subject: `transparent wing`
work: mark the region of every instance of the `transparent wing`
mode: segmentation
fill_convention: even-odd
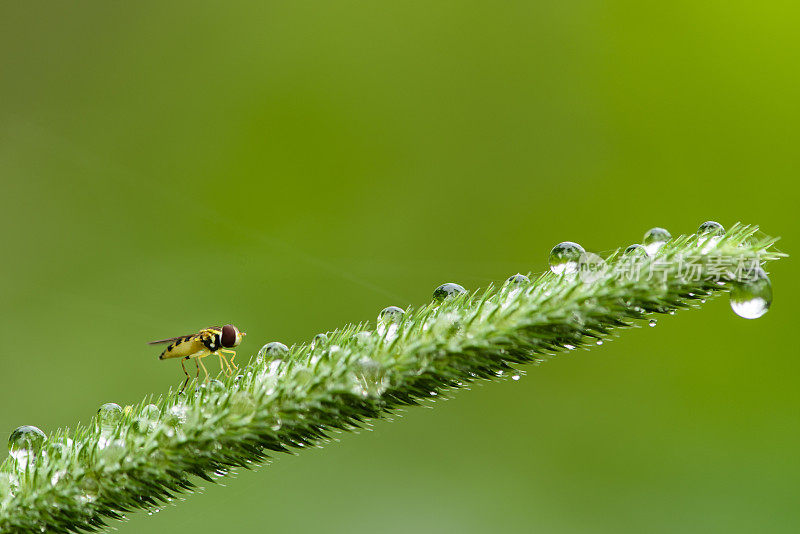
[[[170,343],[178,340],[184,338],[191,337],[189,336],[180,336],[176,337],[170,338],[154,341],[151,341],[146,344],[151,345]]]

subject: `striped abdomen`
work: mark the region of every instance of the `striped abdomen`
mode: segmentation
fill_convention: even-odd
[[[193,335],[180,338],[170,344],[162,353],[158,359],[184,358],[193,355],[198,352],[208,350],[202,339],[199,335]]]

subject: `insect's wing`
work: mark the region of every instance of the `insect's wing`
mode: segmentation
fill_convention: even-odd
[[[179,336],[177,337],[169,338],[155,341],[151,341],[147,343],[149,345],[164,344],[173,342],[183,338],[189,337],[187,336]]]

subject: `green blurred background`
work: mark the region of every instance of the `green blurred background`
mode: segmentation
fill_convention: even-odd
[[[638,241],[651,225],[689,234],[703,221],[759,223],[766,233],[782,235],[781,250],[797,250],[799,13],[795,3],[681,2],[298,2],[258,2],[4,2],[0,8],[0,168],[3,197],[2,321],[0,430],[33,423],[46,431],[88,420],[102,402],[130,403],[179,383],[182,373],[177,362],[159,362],[146,341],[230,321],[248,331],[243,360],[268,341],[301,342],[344,323],[372,319],[383,306],[424,304],[437,284],[452,280],[474,289],[517,272],[544,271],[550,246],[567,239],[599,252]],[[551,533],[797,532],[800,527],[800,421],[796,341],[798,271],[793,258],[770,267],[776,297],[771,313],[756,322],[737,318],[723,299],[622,335],[621,339],[532,368],[521,381],[484,385],[366,432],[224,481],[153,517],[136,513],[118,532],[196,533],[260,529],[278,532],[540,532]]]

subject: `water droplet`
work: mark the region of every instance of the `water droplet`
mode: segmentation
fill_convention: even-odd
[[[324,333],[320,333],[315,336],[312,341],[311,346],[312,350],[320,348],[326,346],[328,343],[328,336]]]
[[[403,309],[399,307],[395,306],[389,306],[380,311],[378,318],[378,323],[395,323],[401,321],[405,313]]]
[[[100,450],[99,458],[104,464],[113,466],[117,465],[126,454],[126,445],[124,440],[120,439],[111,439],[107,440],[101,440],[97,443]]]
[[[112,402],[103,404],[97,411],[97,420],[102,430],[103,429],[112,429],[120,420],[122,416],[122,410],[121,406]]]
[[[674,316],[675,314],[675,310],[669,310],[668,313],[669,315]]]
[[[202,384],[196,388],[195,393],[195,397],[197,398],[203,395],[219,394],[227,390],[226,389],[225,384],[220,381],[216,379],[212,379],[207,382]]]
[[[770,280],[766,273],[758,266],[747,278],[741,281],[733,282],[730,294],[730,304],[733,311],[742,318],[751,319],[755,319],[760,317],[767,313],[771,305],[772,299],[772,289]]]
[[[598,346],[603,345],[603,341],[601,340],[597,340],[596,343]]]
[[[517,374],[511,376],[512,380],[517,381],[519,381],[521,377]]]
[[[280,358],[287,354],[289,350],[285,344],[276,341],[265,344],[259,351],[256,358],[257,363],[261,364],[266,361],[272,360],[276,358]]]
[[[352,377],[355,385],[354,390],[356,393],[365,397],[370,396],[380,396],[389,386],[388,379],[382,366],[377,362],[368,357],[358,359],[357,366],[358,371],[354,373]]]
[[[702,245],[701,253],[705,254],[715,248],[725,234],[725,230],[722,225],[714,221],[705,221],[698,229],[698,243]]]
[[[188,413],[188,408],[185,404],[181,403],[177,403],[169,409],[169,417],[168,421],[172,426],[176,426],[185,423],[187,419]]]
[[[706,221],[699,226],[698,231],[698,235],[705,236],[721,236],[725,235],[725,229],[720,223],[713,221]]]
[[[526,285],[530,284],[530,280],[527,276],[517,273],[506,280],[506,285]]]
[[[9,454],[15,459],[20,470],[24,471],[26,466],[35,459],[47,440],[46,436],[38,427],[26,425],[19,427],[12,432],[8,441]]]
[[[650,319],[648,323],[650,327],[655,327],[657,324],[657,319]]]
[[[576,348],[576,346],[569,344],[565,344],[564,347],[565,348],[568,350],[575,350]]]
[[[430,391],[430,395],[433,396],[438,396],[438,393],[434,391]]]
[[[454,283],[445,283],[436,288],[433,294],[434,300],[441,302],[447,298],[459,295],[466,293],[465,288],[458,284]]]
[[[154,404],[148,404],[142,408],[140,415],[134,422],[134,429],[141,433],[145,434],[154,431],[158,424],[161,414],[161,410]]]
[[[404,310],[396,306],[390,306],[383,309],[379,314],[377,320],[377,331],[378,335],[383,336],[388,340],[391,340],[395,338],[399,329],[399,324],[403,319],[405,313]]]
[[[257,376],[258,382],[268,391],[268,395],[272,393],[278,382],[278,378],[283,362],[282,360],[273,360],[269,365],[265,371]]]
[[[562,242],[555,246],[551,251],[549,257],[549,263],[551,271],[556,274],[571,274],[577,272],[578,268],[578,262],[585,251],[579,244],[572,242]]]
[[[701,301],[700,302],[704,304],[704,302],[705,304],[707,299],[703,298],[699,300]]]
[[[650,256],[654,256],[672,237],[669,231],[663,228],[655,227],[646,232],[643,239],[643,244],[647,252]]]
[[[623,255],[627,256],[636,257],[646,257],[649,255],[646,248],[639,244],[633,244],[624,249]]]
[[[148,404],[143,407],[141,411],[141,417],[150,421],[156,421],[160,418],[161,412],[159,408],[154,404]]]
[[[230,401],[230,406],[231,414],[237,417],[246,417],[252,415],[255,410],[255,404],[250,393],[243,391],[238,391],[231,396]]]

